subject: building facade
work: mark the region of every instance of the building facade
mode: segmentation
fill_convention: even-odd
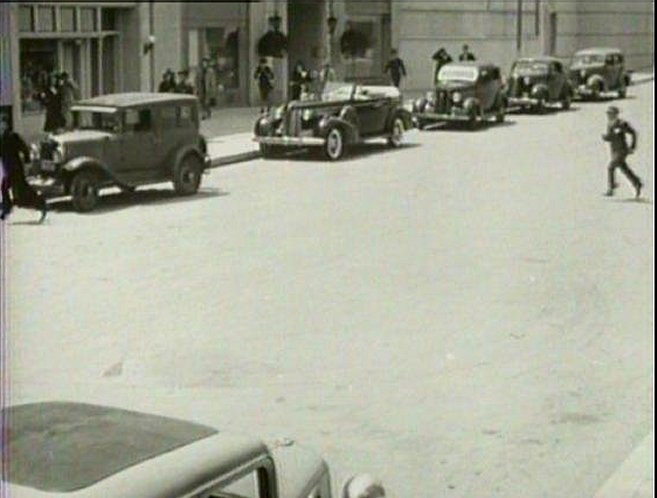
[[[506,72],[516,55],[551,54],[567,61],[575,50],[588,46],[615,46],[625,50],[630,69],[652,68],[654,55],[653,34],[653,2],[648,0],[616,1],[590,0],[356,0],[255,0],[247,2],[50,2],[28,1],[0,3],[2,74],[2,106],[10,107],[15,120],[43,111],[39,95],[52,71],[66,71],[79,86],[81,97],[121,91],[155,91],[165,70],[190,70],[193,84],[200,61],[207,57],[213,71],[213,98],[218,106],[257,104],[258,92],[253,74],[259,61],[257,46],[276,19],[287,39],[287,50],[281,58],[267,58],[275,73],[274,101],[286,99],[292,67],[300,61],[312,72],[330,62],[338,78],[379,84],[389,80],[383,70],[393,48],[397,49],[409,72],[402,89],[411,95],[429,89],[433,72],[432,53],[444,46],[454,57],[467,42],[478,58],[498,62]],[[354,38],[359,42],[354,50],[344,50]]]

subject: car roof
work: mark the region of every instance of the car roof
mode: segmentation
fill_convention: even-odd
[[[561,62],[557,58],[549,56],[536,56],[534,57],[525,57],[519,58],[515,61],[518,62],[543,62],[552,63]]]
[[[181,494],[194,489],[207,480],[268,454],[267,446],[256,438],[226,434],[211,427],[192,422],[116,408],[72,402],[42,402],[13,406],[2,410],[3,420],[7,420],[10,437],[7,475],[3,475],[18,496],[137,496],[150,497],[171,496],[172,491]]]
[[[575,55],[597,55],[618,54],[622,54],[621,50],[617,48],[601,47],[590,47],[592,48],[583,49],[576,52]]]
[[[190,103],[196,101],[196,97],[191,95],[183,94],[161,93],[133,92],[124,93],[108,94],[79,101],[75,105],[87,105],[117,107],[128,107],[140,105],[144,105],[164,103],[183,102]]]
[[[454,61],[447,64],[443,67],[451,66],[470,67],[481,69],[489,69],[498,68],[499,66],[490,62],[468,61]]]

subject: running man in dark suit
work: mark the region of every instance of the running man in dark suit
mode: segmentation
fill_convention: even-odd
[[[390,72],[391,79],[395,87],[399,88],[402,78],[407,76],[406,68],[402,59],[398,57],[398,51],[393,49],[391,52],[391,59],[387,63],[384,69],[384,72]]]
[[[643,184],[641,180],[629,167],[626,161],[627,156],[635,151],[637,143],[637,133],[629,123],[619,118],[619,109],[614,106],[610,106],[607,111],[608,122],[607,133],[602,136],[603,140],[609,142],[611,151],[611,161],[608,167],[608,189],[606,193],[607,196],[613,196],[615,188],[618,186],[615,179],[615,175],[616,169],[619,169],[627,178],[634,187],[636,198],[639,198]],[[628,146],[626,139],[626,135],[630,135],[632,143]]]

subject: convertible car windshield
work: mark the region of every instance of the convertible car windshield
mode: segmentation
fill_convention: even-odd
[[[88,130],[97,130],[111,132],[115,132],[119,131],[120,126],[120,114],[114,109],[90,108],[77,107],[72,109],[75,126],[77,129]]]
[[[585,55],[579,55],[575,56],[574,62],[580,64],[604,64],[605,60],[605,56],[596,54],[587,54]]]
[[[336,101],[349,100],[353,95],[354,84],[341,82],[328,82],[323,91],[321,97],[321,101],[325,102]]]
[[[515,73],[532,74],[545,74],[548,72],[549,66],[547,62],[535,61],[518,61],[515,65],[513,70]]]
[[[438,82],[455,81],[461,81],[474,82],[477,80],[478,74],[477,68],[473,67],[449,66],[445,66],[440,71],[438,78]]]

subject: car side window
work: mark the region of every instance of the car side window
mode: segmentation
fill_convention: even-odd
[[[124,130],[127,132],[143,132],[152,130],[152,113],[150,109],[128,109],[124,116]]]
[[[613,65],[615,61],[615,57],[612,55],[610,55],[606,57],[605,63],[608,65]]]
[[[563,68],[561,63],[557,62],[555,62],[553,66],[553,69],[555,73],[561,73],[563,72]]]
[[[227,484],[221,485],[214,489],[204,496],[208,498],[271,498],[269,492],[269,477],[266,468],[262,467],[250,471],[237,477]]]
[[[178,127],[187,127],[192,125],[194,121],[194,116],[192,107],[188,105],[184,105],[177,108],[178,112]]]

